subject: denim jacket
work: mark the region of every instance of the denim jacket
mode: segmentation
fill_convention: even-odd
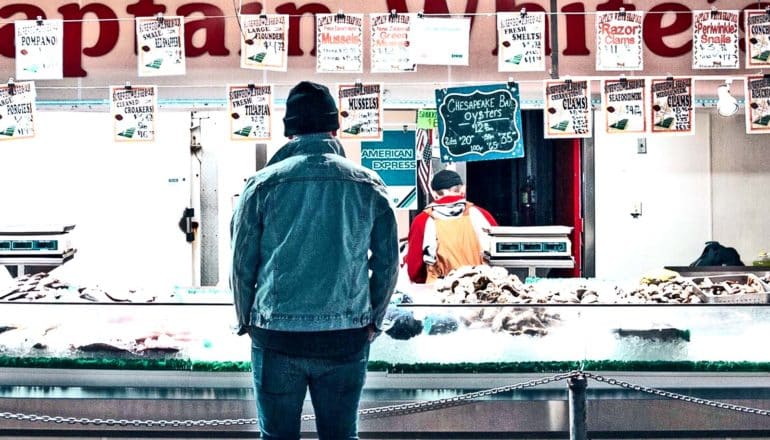
[[[285,331],[319,331],[358,328],[373,324],[380,330],[388,302],[396,283],[398,268],[397,222],[388,200],[384,184],[376,174],[347,160],[337,139],[328,134],[313,134],[295,137],[278,151],[265,168],[249,179],[236,207],[231,223],[232,268],[230,282],[233,291],[240,335],[250,326]]]

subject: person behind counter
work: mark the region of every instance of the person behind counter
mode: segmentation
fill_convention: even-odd
[[[388,303],[395,287],[398,271],[398,248],[396,218],[388,199],[385,185],[376,174],[346,159],[341,145],[335,136],[339,127],[337,107],[326,86],[302,81],[291,90],[286,102],[285,134],[291,140],[275,154],[266,167],[248,180],[232,219],[231,226],[233,263],[230,282],[233,293],[240,334],[248,332],[252,340],[252,366],[261,436],[266,439],[299,439],[302,409],[308,387],[315,412],[318,439],[357,439],[357,412],[365,377],[370,343],[381,330]]]
[[[482,229],[491,226],[497,226],[497,222],[489,212],[465,200],[465,187],[459,174],[450,170],[442,170],[435,174],[431,182],[431,188],[439,197],[422,212],[416,216],[410,228],[406,261],[409,278],[416,283],[431,283],[447,274],[453,269],[461,266],[482,264],[482,245],[485,235]]]

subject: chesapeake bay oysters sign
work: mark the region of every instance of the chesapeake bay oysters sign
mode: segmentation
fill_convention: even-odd
[[[521,110],[518,83],[509,83],[496,85],[484,85],[439,89],[435,91],[438,116],[439,138],[442,162],[459,161],[470,161],[519,158],[524,157],[524,150],[521,131]]]

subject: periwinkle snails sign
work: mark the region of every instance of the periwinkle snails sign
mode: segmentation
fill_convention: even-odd
[[[438,118],[440,151],[442,162],[490,160],[525,157],[521,131],[521,110],[518,86],[515,82],[507,84],[484,85],[441,89],[435,90]]]

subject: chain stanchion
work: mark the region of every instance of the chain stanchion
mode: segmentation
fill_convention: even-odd
[[[570,398],[570,432],[575,428],[575,439],[585,439],[586,425],[586,408],[585,391],[587,378],[611,385],[675,400],[684,401],[716,408],[770,417],[770,410],[760,409],[694,397],[657,389],[578,370],[510,385],[483,390],[435,400],[362,409],[357,412],[361,418],[378,418],[426,412],[469,404],[481,398],[497,394],[530,388],[568,379]],[[102,425],[128,427],[201,427],[254,425],[259,422],[257,418],[210,420],[136,420],[68,417],[6,412],[0,412],[0,419],[9,420],[63,424]],[[303,415],[300,420],[307,421],[315,420],[315,415]]]
[[[755,414],[770,417],[770,410],[754,408],[727,403],[714,401],[662,390],[650,387],[634,384],[624,381],[605,377],[594,373],[584,372],[585,376],[599,382],[617,386],[631,390],[645,393],[674,400],[678,400],[696,404],[734,411],[746,414]]]

